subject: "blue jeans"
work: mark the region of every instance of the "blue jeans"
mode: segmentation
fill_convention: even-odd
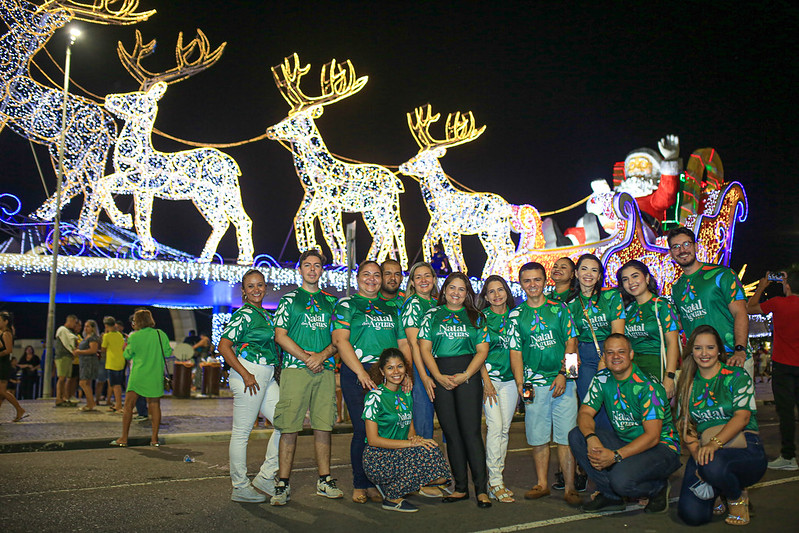
[[[353,427],[353,432],[350,449],[353,478],[353,488],[358,489],[367,489],[375,486],[368,479],[363,468],[363,454],[366,444],[365,422],[362,418],[364,403],[365,391],[358,380],[356,375],[346,364],[342,364],[340,371],[340,381],[342,393]],[[368,372],[372,364],[363,364],[364,369]]]
[[[706,465],[699,467],[691,456],[686,465],[678,506],[678,516],[689,525],[701,525],[711,521],[714,498],[707,500],[700,499],[689,488],[701,478],[713,487],[716,496],[724,496],[729,500],[738,500],[743,489],[759,481],[765,473],[767,466],[767,459],[758,434],[744,433],[748,448],[724,448],[715,452],[714,459]]]
[[[413,422],[416,433],[417,434],[427,439],[432,439],[434,431],[434,407],[425,389],[420,376],[416,367],[414,367],[414,386],[412,391],[413,403]]]
[[[147,398],[142,396],[138,396],[136,403],[136,410],[139,416],[148,417],[148,411]]]
[[[597,370],[600,358],[595,345],[592,340],[591,342],[580,342],[578,349],[581,363],[576,381],[578,400],[579,404],[582,404]],[[595,424],[597,428],[613,429],[606,411],[602,406],[595,416]],[[602,351],[604,342],[599,342],[599,346]]]
[[[661,443],[643,452],[624,459],[608,468],[601,470],[594,469],[588,459],[586,442],[580,429],[576,427],[569,433],[569,443],[575,459],[601,493],[612,500],[620,500],[624,497],[640,498],[654,496],[666,486],[669,476],[680,467],[679,455]],[[596,427],[595,432],[605,448],[616,450],[628,444],[620,439],[614,431]]]

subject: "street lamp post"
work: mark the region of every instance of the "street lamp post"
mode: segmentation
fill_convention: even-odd
[[[57,280],[57,268],[60,243],[61,199],[61,191],[64,174],[64,157],[68,100],[69,78],[71,62],[71,48],[81,33],[78,28],[72,27],[69,31],[69,39],[66,50],[64,74],[62,114],[61,129],[58,148],[57,178],[55,199],[56,209],[54,222],[52,258],[52,266],[50,275],[49,294],[46,334],[46,360],[44,368],[43,398],[52,398],[52,372],[54,356],[55,316],[55,303]]]

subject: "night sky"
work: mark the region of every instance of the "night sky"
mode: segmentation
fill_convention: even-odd
[[[418,152],[406,124],[405,113],[428,102],[443,116],[433,134],[441,138],[447,112],[471,110],[487,130],[477,141],[450,149],[441,162],[446,172],[473,189],[498,193],[514,204],[529,203],[546,212],[586,197],[595,178],[611,179],[612,165],[638,146],[657,149],[657,140],[668,133],[679,134],[683,161],[697,148],[715,147],[723,160],[726,180],[739,180],[748,192],[750,218],[736,229],[733,268],[749,263],[748,282],[762,271],[796,262],[799,245],[798,184],[793,167],[798,158],[795,97],[798,12],[787,2],[590,2],[459,2],[262,2],[179,0],[142,0],[142,8],[156,8],[159,13],[137,27],[146,39],[157,38],[158,50],[143,63],[153,71],[172,67],[178,30],[190,37],[200,27],[214,45],[228,41],[222,59],[209,70],[169,88],[161,101],[156,127],[177,137],[206,142],[230,142],[255,137],[285,117],[288,107],[276,89],[269,69],[295,51],[312,69],[302,82],[308,95],[319,94],[319,68],[331,59],[351,59],[358,75],[370,76],[363,91],[326,109],[316,123],[331,152],[370,163],[400,165]],[[279,255],[303,193],[289,153],[275,141],[263,140],[224,151],[238,160],[244,206],[252,218],[256,253]],[[117,39],[132,47],[134,27],[116,28],[83,23],[84,37],[73,47],[73,80],[95,93],[129,92],[139,87],[115,58]],[[7,129],[0,132],[0,176],[3,191],[19,195],[30,212],[45,199],[28,143]],[[155,201],[153,233],[158,241],[199,255],[210,229],[190,202]],[[416,181],[403,176],[406,192],[400,197],[409,257],[416,256],[428,219]],[[480,272],[484,256],[476,236],[463,241],[472,273]],[[237,256],[232,225],[218,251],[228,259]],[[62,29],[47,47],[62,62],[66,38]],[[187,147],[155,136],[154,145],[161,151],[180,151]],[[563,228],[573,224],[585,209],[579,208],[557,217]],[[369,247],[365,227],[359,222],[359,260]],[[297,252],[293,235],[282,258],[296,260]],[[41,53],[36,59],[53,77],[59,74]],[[75,199],[64,215],[75,219],[82,200]],[[116,198],[122,210],[132,210],[130,195]],[[56,183],[51,165],[44,168],[50,191]],[[46,149],[36,148],[44,161]]]

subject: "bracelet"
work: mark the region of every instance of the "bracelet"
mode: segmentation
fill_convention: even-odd
[[[466,376],[465,383],[469,383],[469,376],[467,372],[465,371],[462,373]]]
[[[723,448],[723,444],[724,445],[716,436],[712,437],[711,437],[710,441],[713,442],[715,442],[718,446],[719,449]]]
[[[585,441],[587,442],[588,439],[592,437],[599,437],[595,434],[597,433],[589,433],[589,434],[584,436]]]

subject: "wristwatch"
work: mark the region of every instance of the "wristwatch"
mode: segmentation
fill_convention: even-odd
[[[745,346],[743,345],[736,345],[734,348],[734,352],[745,352],[746,350]]]
[[[623,457],[619,454],[618,450],[613,450],[614,458],[615,463],[620,463],[623,459]]]
[[[666,374],[668,378],[674,380],[676,376],[676,373],[672,371],[673,372],[667,372]]]

